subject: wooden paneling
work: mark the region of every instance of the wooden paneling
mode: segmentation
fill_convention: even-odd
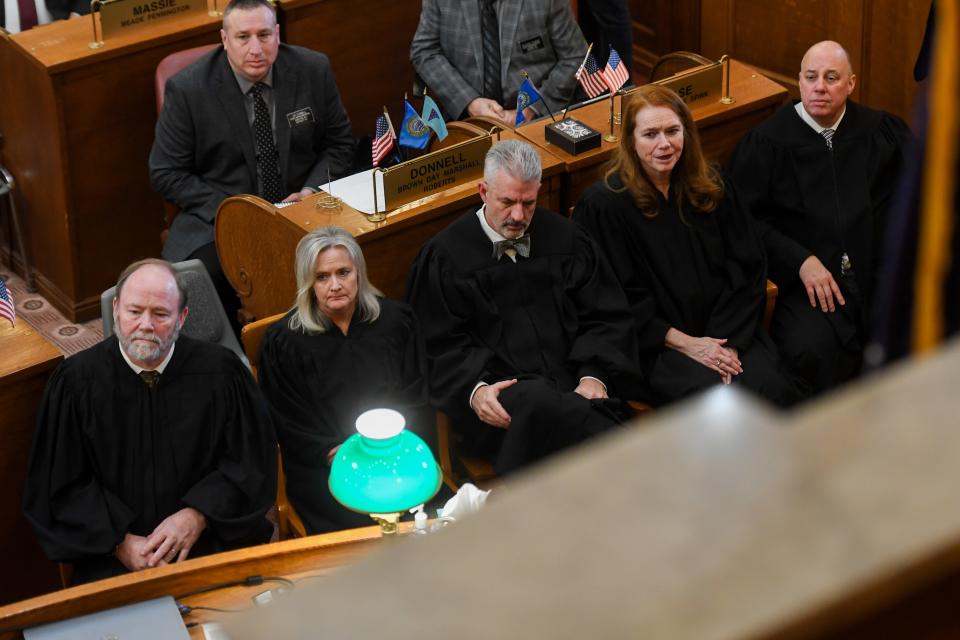
[[[633,27],[633,72],[648,78],[653,65],[660,56],[673,51],[684,50],[698,52],[700,47],[700,0],[630,0],[630,10]]]
[[[0,320],[0,433],[3,445],[0,449],[0,525],[0,547],[4,559],[0,569],[0,605],[55,590],[59,587],[59,574],[56,565],[46,558],[24,516],[21,507],[24,478],[40,400],[49,375],[63,357],[57,349],[21,320],[13,329],[5,320]]]
[[[847,48],[859,81],[852,98],[872,107],[887,110],[909,120],[917,89],[912,77],[912,68],[921,41],[930,0],[809,0],[802,2],[769,2],[765,0],[701,0],[702,53],[712,59],[727,54],[751,64],[785,86],[794,98],[800,98],[797,86],[800,62],[807,48],[816,42],[827,39],[836,40]]]

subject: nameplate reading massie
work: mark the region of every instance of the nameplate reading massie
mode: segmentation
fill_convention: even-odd
[[[670,88],[678,94],[690,108],[701,104],[718,102],[722,96],[723,64],[720,62],[693,68],[655,82],[656,84]]]
[[[488,135],[448,147],[392,167],[384,171],[383,182],[386,209],[390,210],[416,200],[474,180],[483,175],[484,158],[492,143],[492,137]]]
[[[101,39],[105,41],[123,34],[150,28],[162,22],[169,22],[189,16],[206,16],[208,12],[207,0],[106,0],[94,4],[99,4]]]

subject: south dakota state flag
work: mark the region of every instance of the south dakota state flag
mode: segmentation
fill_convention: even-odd
[[[525,78],[519,90],[517,98],[517,104],[515,126],[519,126],[525,119],[523,112],[524,109],[542,100],[542,97],[529,79]]]
[[[419,149],[423,149],[428,145],[430,136],[431,130],[419,116],[412,106],[409,101],[405,101],[405,115],[400,128],[399,143],[402,146]]]

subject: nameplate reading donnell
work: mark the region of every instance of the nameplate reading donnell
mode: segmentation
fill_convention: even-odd
[[[208,11],[207,0],[107,0],[99,4],[101,35],[103,40],[123,34],[151,27],[160,23],[181,19],[188,16],[207,15]]]
[[[483,175],[484,158],[492,143],[491,136],[487,135],[448,147],[389,168],[384,172],[383,181],[386,209],[390,210],[416,200],[474,180]]]

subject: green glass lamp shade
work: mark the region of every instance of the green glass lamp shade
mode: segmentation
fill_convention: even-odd
[[[442,481],[440,470],[427,444],[417,435],[404,429],[405,420],[398,412],[388,409],[376,409],[363,413],[357,420],[358,433],[351,435],[339,448],[333,460],[329,480],[329,487],[332,494],[341,504],[353,510],[364,513],[388,513],[404,511],[426,502],[436,494]]]

